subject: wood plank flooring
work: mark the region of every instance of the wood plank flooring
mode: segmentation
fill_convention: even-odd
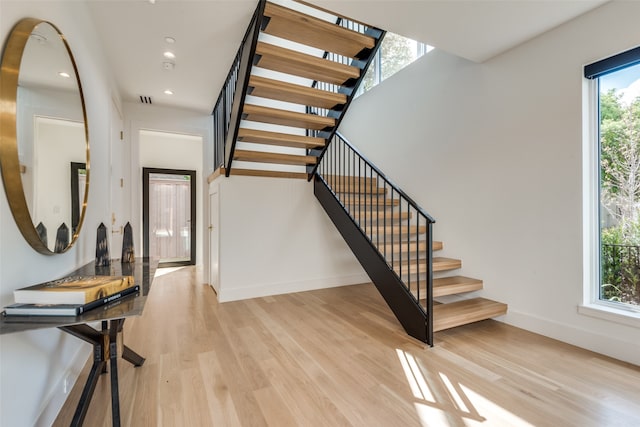
[[[490,320],[435,334],[436,346],[430,349],[406,335],[372,284],[368,284],[218,304],[212,289],[204,283],[192,266],[156,278],[143,316],[125,322],[124,342],[148,359],[142,368],[134,368],[126,362],[119,361],[122,422],[123,426],[532,426],[640,426],[640,368]],[[106,374],[100,380],[85,422],[85,426],[111,426],[109,387]],[[68,426],[80,391],[77,383],[54,426]],[[87,368],[78,383],[83,383]]]

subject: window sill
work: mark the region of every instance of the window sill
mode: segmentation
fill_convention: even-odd
[[[604,304],[592,303],[578,306],[578,313],[588,316],[605,320],[633,327],[640,329],[640,312],[613,307]]]

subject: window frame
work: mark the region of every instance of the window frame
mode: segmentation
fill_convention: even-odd
[[[601,274],[601,238],[600,219],[601,173],[600,155],[601,151],[600,140],[600,77],[640,63],[640,46],[635,48],[585,66],[583,82],[583,154],[582,158],[583,171],[583,301],[578,307],[578,312],[584,315],[635,327],[640,329],[640,309],[627,304],[600,300]]]

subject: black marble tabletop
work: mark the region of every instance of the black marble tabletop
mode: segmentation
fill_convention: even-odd
[[[116,301],[110,304],[90,310],[78,316],[0,316],[0,335],[5,334],[40,329],[96,322],[129,317],[141,315],[152,285],[153,279],[159,260],[147,258],[136,258],[134,263],[122,263],[118,260],[113,260],[110,266],[102,267],[97,267],[93,261],[79,268],[67,276],[111,275],[115,276],[134,275],[134,283],[140,285],[140,292]]]

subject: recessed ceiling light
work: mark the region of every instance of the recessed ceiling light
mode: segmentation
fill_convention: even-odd
[[[168,95],[172,95],[174,94],[173,91],[172,91],[168,89],[164,91],[164,94]]]
[[[64,78],[70,78],[70,74],[69,74],[66,72],[59,72],[58,75]]]
[[[176,42],[175,38],[168,36],[167,35],[164,39],[166,43],[172,44]]]
[[[156,2],[156,0],[149,0],[147,1],[151,4],[155,4]]]
[[[165,51],[163,54],[165,58],[172,59],[174,59],[175,58],[175,54],[173,52],[169,51]]]

